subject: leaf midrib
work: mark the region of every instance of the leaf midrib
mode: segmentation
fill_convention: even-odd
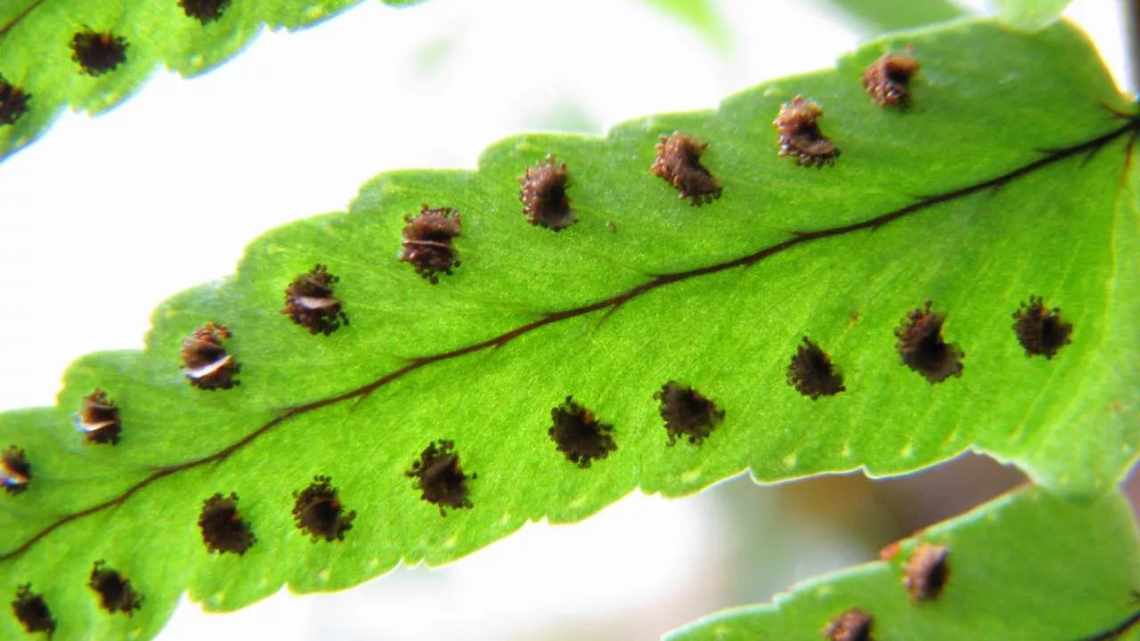
[[[288,408],[240,439],[209,455],[159,468],[113,497],[86,508],[61,516],[32,535],[18,546],[0,555],[0,562],[11,561],[21,556],[54,531],[67,524],[122,504],[150,485],[170,476],[211,463],[221,463],[237,452],[290,419],[353,399],[363,399],[382,387],[431,364],[450,360],[488,349],[503,347],[515,339],[555,323],[604,310],[607,318],[624,304],[667,285],[740,267],[748,267],[802,244],[867,230],[872,232],[886,225],[938,205],[957,200],[991,189],[997,189],[1048,166],[1085,153],[1088,159],[1124,134],[1131,134],[1127,148],[1131,149],[1140,132],[1140,115],[1126,117],[1126,123],[1105,133],[1075,144],[1042,150],[1040,158],[989,179],[933,195],[918,197],[914,202],[858,222],[810,231],[792,231],[790,237],[746,255],[693,269],[653,275],[648,281],[601,300],[572,308],[546,313],[536,320],[517,326],[494,337],[448,351],[413,358],[401,367],[386,373],[370,382],[339,394]]]

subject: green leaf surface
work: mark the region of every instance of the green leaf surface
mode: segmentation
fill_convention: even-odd
[[[1112,115],[1128,108],[1080,32],[1063,23],[1029,36],[987,22],[964,23],[873,42],[827,71],[767,83],[727,99],[717,111],[648,117],[619,126],[606,137],[534,134],[505,139],[485,151],[477,171],[412,171],[384,174],[365,185],[349,212],[319,216],[271,231],[252,244],[235,277],[188,291],[159,306],[144,350],[84,356],[69,369],[56,407],[0,413],[0,444],[22,447],[33,469],[25,492],[0,496],[0,589],[31,582],[58,616],[56,639],[152,637],[185,589],[209,609],[235,610],[287,585],[300,592],[346,588],[405,563],[443,564],[513,532],[529,520],[578,521],[633,490],[684,496],[747,468],[759,480],[774,481],[862,467],[876,475],[909,472],[974,448],[1017,463],[1057,493],[1088,498],[1108,490],[1136,457],[1140,381],[1134,320],[1140,312],[1137,183],[1126,162],[1139,121]],[[962,375],[934,384],[902,364],[893,333],[905,316],[928,300],[947,315],[943,334],[966,352]],[[399,258],[402,228],[424,203],[461,211],[462,233],[454,242],[462,263],[433,286]],[[710,144],[701,160],[723,185],[723,196],[696,208],[649,171],[660,135],[685,130]],[[780,155],[771,119],[797,93],[823,105],[822,131],[843,151],[834,166],[808,168]],[[567,164],[576,223],[560,232],[526,224],[519,198],[519,175],[551,153]],[[287,284],[320,262],[340,278],[334,290],[351,322],[328,335],[312,335],[281,313]],[[183,341],[207,321],[223,322],[234,334],[223,346],[241,368],[237,388],[207,391],[189,385],[179,357]],[[553,411],[568,395],[609,425],[616,449],[584,468],[569,461],[550,438]],[[430,442],[452,440],[467,481],[469,507],[440,512],[406,474]],[[707,439],[670,445],[655,395],[671,379],[692,386],[726,414]],[[357,513],[342,541],[312,541],[293,522],[294,495],[318,475],[330,475],[343,510]],[[921,62],[908,110],[884,109],[869,99],[859,81],[867,64],[908,44]],[[1012,331],[1012,313],[1033,294],[1060,308],[1073,336],[1052,358],[1028,357]],[[206,498],[231,492],[258,541],[242,555],[208,553],[197,523]],[[805,335],[823,347],[843,374],[844,392],[812,400],[787,383],[789,363]],[[86,444],[72,424],[84,398],[98,388],[117,404],[123,432],[118,446]],[[87,585],[94,561],[101,559],[127,577],[146,601],[132,616],[104,613]],[[14,617],[0,615],[0,638],[22,635]],[[185,242],[209,242],[208,232],[187,228]]]
[[[1070,2],[1070,0],[990,0],[1001,20],[1015,28],[1027,31],[1036,31],[1044,28],[1056,21]]]
[[[1140,639],[1135,629],[1123,637],[1095,636],[1135,622],[1140,613],[1133,591],[1140,581],[1140,543],[1128,503],[1115,492],[1087,505],[1071,503],[1032,487],[991,502],[971,512],[928,529],[901,543],[894,557],[812,579],[775,598],[772,603],[733,609],[704,618],[665,635],[666,641],[751,641],[772,639],[818,641],[829,623],[853,607],[872,617],[871,638],[940,640],[997,639],[1008,641]],[[908,562],[920,544],[946,546],[948,574],[943,589],[934,600],[912,600],[904,584]]]
[[[0,4],[0,79],[26,96],[26,110],[9,124],[0,117],[0,160],[39,137],[66,106],[95,114],[109,110],[137,90],[160,63],[186,77],[202,74],[218,66],[244,48],[263,27],[294,30],[320,22],[356,4],[360,0],[220,0],[225,4],[220,16],[201,22],[182,7],[218,3],[219,0],[134,0],[80,2],[75,0],[6,0]],[[112,34],[125,42],[125,60],[112,69],[96,75],[87,74],[74,57],[73,37],[87,31]],[[385,0],[385,4],[400,6],[414,4],[408,0]],[[0,114],[4,113],[5,92],[0,91]]]

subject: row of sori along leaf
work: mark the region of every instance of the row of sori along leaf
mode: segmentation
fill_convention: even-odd
[[[98,31],[85,26],[74,34],[68,44],[77,73],[97,77],[114,71],[126,62],[129,48],[127,39],[110,31]],[[0,126],[13,124],[28,111],[32,95],[22,88],[6,80],[0,69]],[[178,0],[178,4],[188,18],[196,20],[204,26],[221,18],[232,0]]]
[[[453,209],[424,206],[418,215],[405,218],[400,259],[433,284],[461,265],[453,240],[461,234],[461,215]],[[928,302],[909,312],[895,332],[901,362],[934,384],[962,374],[964,352],[941,336],[945,317]],[[591,410],[569,397],[551,411],[550,439],[568,461],[583,469],[617,449],[612,426],[598,419]],[[452,441],[433,440],[406,472],[423,499],[441,510],[471,508],[467,483],[476,476],[464,471]],[[206,391],[229,390],[239,385],[240,362],[225,347],[231,331],[220,323],[208,322],[183,340],[181,352],[184,376],[190,385]],[[329,335],[350,323],[342,302],[334,292],[337,277],[318,265],[286,286],[283,314],[313,334]],[[720,183],[699,161],[707,145],[691,136],[679,132],[661,138],[651,172],[669,183],[695,207],[720,197]],[[576,221],[567,193],[569,170],[552,156],[529,168],[520,179],[523,214],[530,223],[558,232]],[[699,446],[722,421],[726,412],[694,388],[670,380],[655,393],[670,446],[680,439]],[[820,106],[799,96],[783,105],[774,123],[779,133],[780,154],[793,156],[800,165],[818,167],[835,162],[840,150],[819,130]],[[356,513],[343,506],[329,476],[317,476],[306,488],[294,492],[293,519],[297,528],[315,541],[341,541],[351,529]],[[257,541],[252,528],[238,510],[238,495],[217,493],[204,501],[197,524],[208,552],[242,554]],[[1014,312],[1014,333],[1028,355],[1052,358],[1070,339],[1073,327],[1039,297],[1033,295]],[[805,336],[787,368],[787,383],[812,401],[845,391],[842,374],[825,351]],[[863,84],[874,101],[885,107],[905,107],[909,99],[908,82],[919,66],[911,56],[887,53],[872,64],[863,75]],[[124,429],[117,404],[98,388],[84,399],[74,421],[86,444],[116,445]],[[89,585],[105,611],[131,614],[143,601],[128,579],[99,560],[92,568]],[[921,548],[907,570],[907,584],[916,600],[936,596],[944,576],[945,548]],[[121,62],[127,44],[108,34],[78,34],[73,44],[76,59],[85,70],[92,65],[108,72]],[[44,599],[26,584],[19,587],[12,611],[28,632],[53,632],[56,624]],[[25,492],[32,480],[32,466],[23,449],[13,444],[0,454],[0,480],[11,497]],[[858,630],[870,629],[870,615],[854,608],[833,621],[827,633],[835,639],[859,639]],[[0,115],[12,113],[13,88],[0,83]],[[225,3],[216,3],[218,16]]]
[[[461,216],[455,209],[424,206],[418,215],[405,217],[400,258],[432,284],[461,265],[454,241],[461,233]],[[933,384],[962,374],[964,351],[941,337],[945,314],[934,311],[930,300],[909,312],[895,331],[902,362]],[[313,334],[329,335],[350,321],[333,289],[339,279],[319,263],[309,272],[299,275],[286,287],[284,314]],[[203,390],[227,390],[239,385],[240,363],[223,345],[232,336],[227,326],[212,322],[199,327],[183,341],[181,353],[185,376],[191,385]],[[699,160],[707,145],[686,134],[678,132],[661,138],[651,172],[675,186],[680,196],[699,206],[718,197],[722,188]],[[523,214],[530,223],[558,232],[576,221],[567,193],[569,170],[550,156],[528,169],[520,179]],[[833,162],[840,151],[820,132],[817,122],[823,111],[815,103],[798,97],[783,105],[774,123],[780,134],[780,153],[795,156],[800,164],[817,166]],[[1073,326],[1062,319],[1058,308],[1049,309],[1041,297],[1032,296],[1014,312],[1014,334],[1028,355],[1051,358],[1070,341]],[[724,412],[695,391],[670,380],[658,393],[671,442],[682,435],[697,443],[706,436]],[[843,377],[821,346],[804,336],[787,369],[787,383],[812,400],[844,392]],[[911,56],[888,52],[869,66],[862,77],[870,97],[883,106],[904,106],[909,100],[908,82],[919,66]],[[75,422],[89,444],[118,444],[122,429],[118,408],[102,389],[97,389],[85,398]],[[0,457],[0,480],[11,495],[24,491],[31,479],[31,466],[22,449],[12,445]],[[576,451],[567,438],[558,444],[576,464],[596,456]],[[535,322],[479,345],[495,346],[523,330],[536,329],[546,322]],[[587,415],[589,411],[568,400],[569,414]],[[604,453],[613,448],[595,444],[592,451]],[[609,301],[615,305],[624,298],[620,294]],[[595,303],[570,312],[595,308]]]

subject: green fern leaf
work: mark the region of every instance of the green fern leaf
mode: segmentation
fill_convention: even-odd
[[[1137,183],[1127,164],[1139,122],[1130,116],[1087,42],[1068,24],[1026,36],[986,22],[965,22],[872,43],[829,71],[775,81],[730,98],[715,112],[657,116],[619,126],[606,138],[530,134],[502,141],[485,152],[478,170],[386,173],[365,186],[349,212],[320,216],[274,230],[253,243],[234,278],[186,292],[158,307],[145,351],[95,354],[71,366],[56,407],[0,413],[0,441],[9,493],[0,497],[0,577],[11,592],[29,581],[58,618],[55,639],[152,637],[185,589],[211,609],[236,609],[288,585],[299,592],[345,588],[406,562],[445,563],[511,533],[529,520],[576,521],[635,489],[681,496],[746,469],[769,482],[862,467],[877,475],[908,472],[974,448],[1017,463],[1057,493],[1086,497],[1107,491],[1137,456],[1137,311]],[[880,106],[859,80],[869,64],[906,46],[923,67],[910,81],[908,105]],[[803,156],[781,157],[773,118],[800,93],[822,105],[821,138],[804,125],[784,142]],[[654,161],[661,138],[679,130],[707,143],[697,170],[683,157]],[[546,180],[546,195],[524,216],[519,177],[527,171]],[[128,579],[141,607],[121,588],[110,603],[93,587]],[[3,638],[23,634],[15,617],[0,617]],[[569,177],[565,212],[558,187],[563,162]],[[651,164],[683,186],[689,198],[651,172]],[[1018,309],[1027,319],[1020,338],[1012,326]],[[208,241],[189,228],[185,242]]]
[[[328,18],[356,4],[360,0],[261,0],[257,2],[222,0],[132,0],[125,2],[73,2],[66,0],[11,0],[0,6],[0,160],[39,137],[65,106],[93,113],[107,111],[135,92],[160,63],[188,77],[213,69],[240,51],[264,26],[297,30]],[[395,6],[412,4],[407,0],[385,0]]]
[[[1115,492],[1087,505],[1068,502],[1032,487],[991,502],[967,514],[928,529],[886,550],[890,558],[806,581],[787,594],[778,595],[771,604],[737,608],[709,616],[666,635],[666,641],[742,641],[760,639],[804,640],[919,639],[934,641],[970,638],[1015,641],[1116,639],[1140,620],[1134,589],[1140,579],[1140,543],[1128,503]],[[841,635],[840,630],[855,631],[857,622],[870,624],[869,636]],[[925,576],[936,577],[940,566],[944,581],[919,582]],[[943,558],[941,566],[919,561]]]

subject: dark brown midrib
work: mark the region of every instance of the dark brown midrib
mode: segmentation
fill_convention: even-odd
[[[744,256],[691,270],[655,275],[644,283],[605,299],[578,307],[546,314],[535,320],[483,341],[449,351],[416,358],[368,383],[340,394],[290,408],[237,441],[210,455],[158,469],[114,497],[85,509],[62,516],[31,536],[17,547],[0,555],[0,562],[16,559],[52,532],[66,524],[121,504],[152,483],[182,471],[222,461],[291,418],[348,400],[365,397],[382,387],[428,365],[488,349],[502,347],[519,337],[554,323],[603,310],[615,311],[627,302],[667,285],[736,268],[754,265],[764,259],[805,243],[865,230],[874,230],[907,216],[937,205],[1000,187],[1049,165],[1087,153],[1090,157],[1110,142],[1131,131],[1133,141],[1140,129],[1140,117],[1129,119],[1126,124],[1082,143],[1044,151],[1041,158],[993,178],[939,194],[918,198],[915,202],[857,223],[811,231],[795,231],[787,239]]]
[[[43,4],[46,0],[36,0],[24,8],[20,13],[15,16],[7,23],[0,27],[0,41],[18,24],[37,8]]]
[[[1137,611],[1113,627],[1080,639],[1077,641],[1111,641],[1118,638],[1140,621],[1140,611]]]

